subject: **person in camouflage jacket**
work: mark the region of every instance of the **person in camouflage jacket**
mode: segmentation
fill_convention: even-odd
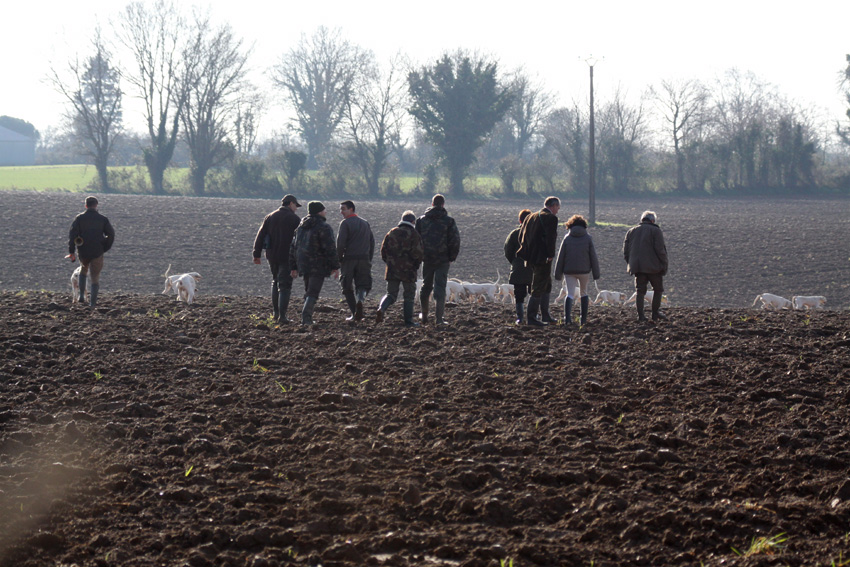
[[[326,209],[320,201],[312,201],[308,203],[309,215],[300,222],[291,244],[289,257],[291,276],[295,279],[299,274],[304,277],[305,301],[302,311],[302,325],[313,325],[312,314],[322,288],[324,279],[329,276],[338,277],[339,263],[333,230],[326,221]]]
[[[415,228],[422,238],[424,249],[423,274],[423,284],[420,291],[421,319],[423,323],[427,323],[430,296],[433,289],[436,306],[436,321],[439,326],[445,324],[444,316],[449,265],[456,260],[460,250],[460,236],[458,228],[453,218],[449,216],[444,207],[446,198],[438,193],[432,199],[431,206],[416,222]]]
[[[400,285],[403,286],[403,307],[404,325],[409,326],[418,326],[413,320],[415,293],[415,286],[419,267],[424,257],[424,246],[420,235],[415,229],[414,224],[416,217],[412,211],[405,211],[398,226],[389,231],[381,244],[381,256],[386,265],[385,278],[387,282],[387,292],[380,302],[376,318],[377,323],[382,322],[387,308],[396,301]]]

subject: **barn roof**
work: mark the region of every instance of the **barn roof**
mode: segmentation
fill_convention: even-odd
[[[7,128],[0,126],[0,142],[32,142],[32,139]]]

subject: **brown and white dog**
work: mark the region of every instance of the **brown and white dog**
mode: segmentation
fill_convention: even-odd
[[[799,310],[804,309],[809,309],[822,308],[826,302],[826,297],[822,296],[792,296],[791,300],[793,305],[793,309]]]
[[[80,292],[79,279],[81,272],[81,266],[77,266],[73,272],[70,279],[70,284],[72,296],[72,303],[77,303],[80,299]],[[87,278],[86,287],[87,294],[90,290],[90,282]]]

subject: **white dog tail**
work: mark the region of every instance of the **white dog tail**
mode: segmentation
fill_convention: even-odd
[[[755,307],[758,302],[758,301],[762,299],[762,295],[760,293],[755,299],[753,303],[752,307]]]
[[[494,283],[497,285],[498,285],[501,279],[500,271],[499,270],[497,266],[497,279]]]
[[[165,273],[162,277],[163,277],[167,278],[169,275],[171,264],[169,264],[167,269]]]

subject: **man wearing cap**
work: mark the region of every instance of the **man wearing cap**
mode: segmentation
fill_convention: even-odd
[[[424,247],[421,238],[414,225],[416,218],[413,211],[405,211],[399,224],[388,232],[381,245],[381,256],[386,265],[385,278],[387,282],[387,293],[382,299],[376,317],[376,323],[382,323],[387,308],[396,301],[400,285],[403,286],[403,310],[404,324],[409,327],[419,326],[413,321],[416,281],[419,267],[424,257]]]
[[[352,201],[347,200],[340,203],[340,209],[343,219],[340,223],[336,242],[337,252],[340,265],[340,283],[343,295],[351,312],[351,316],[346,321],[360,321],[365,316],[363,312],[365,299],[372,287],[371,267],[375,245],[374,235],[368,222],[360,217],[355,212],[355,206]]]
[[[439,193],[432,197],[431,206],[416,221],[415,228],[422,238],[425,252],[423,264],[423,284],[420,291],[421,321],[427,324],[430,296],[433,289],[436,306],[436,325],[446,325],[444,317],[446,298],[446,286],[450,264],[456,260],[460,250],[460,235],[455,220],[445,211],[445,197]]]
[[[325,206],[320,201],[309,201],[308,206],[308,216],[301,220],[291,244],[289,255],[290,274],[292,278],[302,275],[304,279],[305,297],[301,321],[301,325],[312,325],[314,309],[326,277],[330,276],[337,278],[339,274],[339,264],[333,230],[326,220]]]
[[[289,257],[290,246],[300,219],[295,212],[297,208],[301,206],[294,195],[287,195],[283,198],[280,208],[265,217],[257,234],[253,246],[253,261],[256,265],[261,263],[261,253],[264,248],[272,275],[272,295],[273,315],[274,319],[282,323],[288,323],[287,310],[290,299],[293,279],[290,274]]]
[[[104,253],[108,251],[114,243],[115,233],[113,228],[108,219],[97,211],[98,207],[98,201],[94,196],[90,196],[85,199],[86,210],[75,217],[69,232],[69,253],[66,257],[73,262],[79,257],[81,268],[79,279],[79,299],[82,304],[84,300],[87,280],[90,276],[90,307],[95,307],[99,289],[99,276],[103,267],[104,259]]]

